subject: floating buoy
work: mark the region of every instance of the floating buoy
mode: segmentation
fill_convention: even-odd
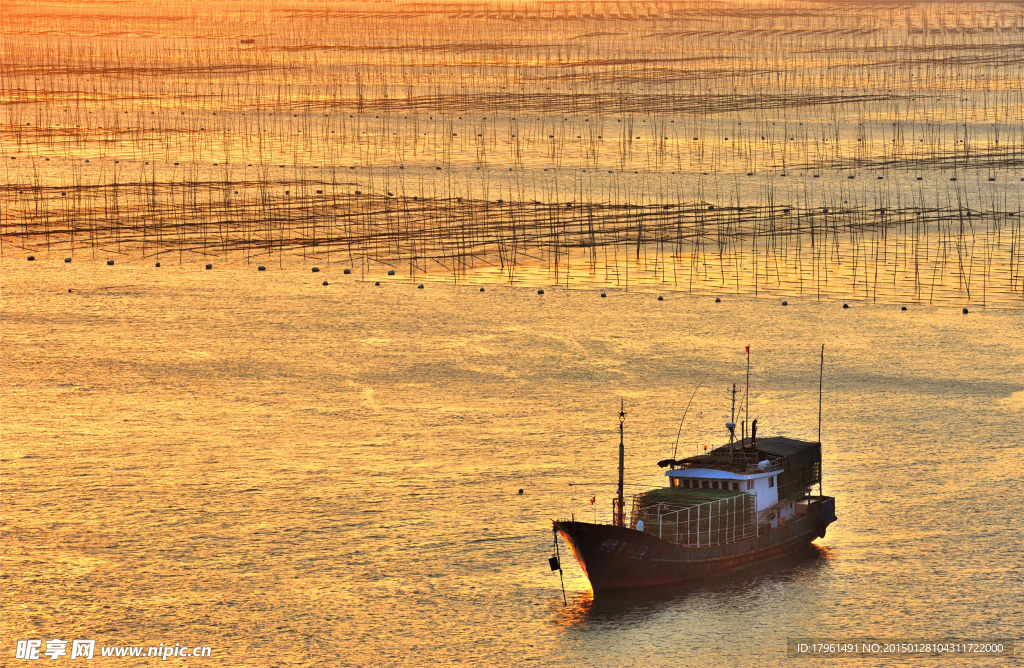
[[[603,292],[599,295],[603,298],[606,298],[607,296],[605,292]]]
[[[205,269],[210,270],[213,268],[213,265],[208,263],[208,264],[205,265]]]
[[[378,286],[380,286],[380,282],[378,281],[373,285]]]
[[[420,289],[424,289],[424,284],[418,284],[417,288]]]
[[[108,260],[106,264],[109,266],[113,266],[114,264],[114,260]]]
[[[313,273],[317,273],[320,271],[319,267],[313,267],[312,270]]]
[[[963,313],[964,314],[968,314],[969,312],[968,308],[964,307],[962,311]]]
[[[715,303],[720,303],[721,301],[722,300],[718,297],[715,298]]]
[[[35,257],[30,255],[30,256],[27,257],[27,261],[34,261],[35,259]]]
[[[156,262],[155,265],[155,267],[159,268],[161,265],[161,263],[160,262]]]
[[[484,287],[480,287],[480,292],[484,292],[485,290],[485,288]]]
[[[788,306],[788,301],[784,300],[782,302],[783,307],[784,306]]]
[[[394,271],[393,269],[388,271],[388,275],[391,276],[395,275],[395,269]]]
[[[347,275],[351,274],[351,269],[346,268],[343,272],[346,276]]]
[[[843,304],[843,309],[848,309],[849,307],[850,306],[846,303]]]
[[[543,289],[539,289],[537,292],[538,295],[542,295],[546,293],[545,292]]]
[[[661,295],[659,295],[658,298],[659,301],[663,301],[664,299],[665,298]]]
[[[324,280],[326,281],[323,281],[322,285],[325,286],[329,285],[328,281]]]
[[[524,492],[524,491],[521,487],[518,491],[518,494],[522,495]]]
[[[72,258],[70,257],[66,258],[64,260],[65,263],[69,263],[72,262]]]
[[[258,266],[258,272],[259,270],[261,272],[266,271],[266,267],[262,265]]]
[[[69,288],[68,291],[68,293],[71,293],[72,291],[73,290]]]
[[[902,306],[901,309],[902,311],[906,311],[909,309],[905,306]]]

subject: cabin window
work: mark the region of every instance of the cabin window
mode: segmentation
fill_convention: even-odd
[[[738,491],[740,490],[740,486],[738,482],[734,482],[733,484],[732,482],[732,490],[734,491]]]
[[[688,488],[692,488],[694,485],[693,486],[693,481],[687,478],[684,482],[684,486]]]
[[[747,483],[747,490],[753,490],[754,488],[754,481],[752,480],[748,480]]]
[[[674,488],[678,488],[680,485],[680,479],[678,478],[672,478],[671,482],[671,486]]]
[[[768,480],[769,482],[769,488],[770,488],[774,487],[775,483],[775,476],[770,476]]]

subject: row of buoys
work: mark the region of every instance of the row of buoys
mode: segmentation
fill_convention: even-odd
[[[265,265],[258,265],[257,270],[261,272],[266,271]],[[351,268],[346,268],[342,271],[346,276],[351,274]],[[107,266],[113,266],[116,262],[112,259],[106,261]],[[204,268],[210,271],[213,267],[212,263],[207,263]],[[312,267],[312,272],[316,273],[320,272],[320,267]],[[962,314],[969,314],[969,309],[965,306],[962,310]],[[72,258],[68,257],[63,259],[65,263],[72,263]],[[27,261],[35,261],[35,256],[31,255],[27,257]],[[537,295],[545,295],[544,289],[538,289]],[[843,303],[842,309],[849,309],[850,307],[848,303]],[[389,277],[395,275],[395,270],[388,270]],[[607,298],[607,293],[601,291],[600,298]],[[788,300],[781,301],[781,306],[788,306]],[[721,297],[715,297],[715,303],[721,303]],[[417,284],[417,289],[424,289],[424,284]],[[159,261],[154,264],[156,268],[162,267]],[[901,306],[901,311],[906,311],[909,309],[905,306]],[[660,294],[657,301],[663,301],[664,297]],[[330,284],[328,281],[323,281],[322,285],[326,286]],[[376,281],[374,286],[380,286],[380,282]],[[480,287],[480,292],[484,292],[486,288]]]

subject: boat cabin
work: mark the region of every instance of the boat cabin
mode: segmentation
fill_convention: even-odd
[[[780,469],[766,466],[765,470],[754,473],[742,473],[721,470],[700,468],[689,468],[669,470],[665,473],[669,480],[669,487],[677,489],[712,489],[753,493],[757,499],[756,510],[760,512],[778,502],[778,491],[777,480]]]
[[[719,490],[732,493],[739,492],[754,496],[757,515],[774,526],[779,520],[789,521],[798,515],[797,501],[808,494],[811,488],[820,482],[821,466],[821,452],[819,443],[783,437],[770,437],[756,440],[746,438],[728,445],[718,447],[707,453],[678,460],[664,460],[658,465],[671,467],[667,472],[670,490],[681,492],[688,490]]]

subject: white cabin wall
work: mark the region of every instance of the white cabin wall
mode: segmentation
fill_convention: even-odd
[[[782,517],[788,522],[796,519],[796,510],[794,501],[790,501],[783,506],[780,511]]]
[[[773,476],[765,476],[754,480],[755,485],[754,488],[757,498],[757,511],[759,512],[778,502],[778,490],[777,485],[769,487],[769,479]]]

